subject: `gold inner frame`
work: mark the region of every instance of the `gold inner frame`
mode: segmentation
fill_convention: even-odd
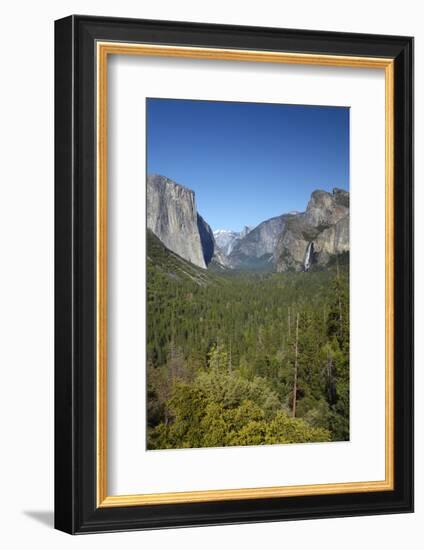
[[[296,496],[385,491],[394,489],[394,136],[394,60],[389,58],[379,58],[291,53],[228,49],[188,47],[98,41],[96,45],[97,63],[97,230],[97,345],[97,507],[110,507],[248,499]],[[108,496],[107,487],[107,63],[109,55],[131,55],[243,61],[359,68],[384,69],[385,75],[385,244],[385,480],[372,481],[286,486],[162,493],[139,494]]]

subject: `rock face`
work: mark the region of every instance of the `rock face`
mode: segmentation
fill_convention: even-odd
[[[252,228],[246,225],[241,232],[234,231],[225,229],[221,229],[214,231],[214,236],[216,244],[224,255],[227,256],[229,255],[238,241],[243,238],[250,232]]]
[[[228,257],[228,262],[231,267],[235,268],[239,268],[250,265],[253,260],[256,264],[259,259],[265,264],[271,262],[278,239],[284,228],[287,220],[291,215],[282,215],[270,219],[263,222],[253,229],[248,232],[245,236],[236,241]]]
[[[313,192],[305,212],[293,215],[286,220],[286,224],[277,242],[274,254],[274,260],[277,271],[308,271],[313,265],[324,266],[336,255],[349,251],[349,192],[339,189],[334,189],[332,193],[321,191]]]
[[[245,237],[251,230],[252,232],[253,227],[245,225],[242,231],[238,234],[238,238],[241,239]]]
[[[216,266],[218,263],[221,267],[230,268],[229,262],[227,257],[218,246],[215,246],[214,253],[212,260]]]
[[[215,251],[215,241],[213,232],[211,228],[203,218],[197,213],[197,223],[202,249],[205,264],[208,265],[211,261]]]
[[[292,212],[266,220],[253,229],[247,226],[240,232],[221,230],[214,232],[197,211],[194,192],[161,175],[148,175],[147,180],[147,226],[166,248],[192,264],[204,269],[210,264],[214,267],[252,270],[307,271],[315,266],[326,266],[333,257],[349,251],[349,193],[340,189],[334,189],[332,193],[317,190],[313,192],[305,212]]]
[[[193,191],[163,176],[150,174],[147,178],[147,226],[160,240],[168,249],[197,266],[205,269],[207,264],[205,258],[211,257],[211,239],[213,235],[211,229],[198,214],[196,209],[195,196]],[[205,246],[205,253],[202,245],[202,239]]]

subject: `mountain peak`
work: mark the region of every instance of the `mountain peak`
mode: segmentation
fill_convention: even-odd
[[[349,251],[349,192],[340,188],[335,187],[332,191],[316,190],[311,193],[310,199],[304,212],[293,211],[265,220],[255,227],[246,226],[240,231],[224,228],[213,230],[197,211],[194,191],[160,174],[152,174],[147,176],[147,226],[162,242],[167,248],[182,258],[199,267],[204,269],[213,261],[232,268],[253,270],[269,268],[270,263],[274,264],[278,271],[295,270],[308,270],[312,264],[326,265],[332,256]]]
[[[235,233],[235,231],[228,229],[218,229],[213,231],[214,235],[215,236],[231,234]]]
[[[335,187],[332,192],[317,190],[312,193],[305,212],[294,216],[286,225],[278,240],[274,255],[277,271],[286,271],[290,270],[301,271],[308,271],[314,263],[323,267],[330,262],[332,257],[349,252],[349,192]]]
[[[195,196],[195,192],[191,189],[163,175],[154,173],[147,176],[148,182],[153,185],[160,186],[164,187],[167,186],[178,188]]]
[[[236,241],[239,237],[239,233],[235,231],[227,229],[218,229],[213,232],[214,237],[217,245],[224,255],[227,256],[230,252]]]
[[[240,238],[244,238],[252,229],[252,227],[247,225],[245,225],[243,229],[240,233]]]

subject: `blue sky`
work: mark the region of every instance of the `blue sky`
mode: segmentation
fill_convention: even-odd
[[[147,99],[147,172],[161,174],[195,191],[198,211],[214,230],[222,228],[240,230],[246,225],[254,226],[271,217],[294,210],[304,211],[312,192],[316,189],[331,190],[335,187],[349,189],[349,108],[331,107],[161,99]]]

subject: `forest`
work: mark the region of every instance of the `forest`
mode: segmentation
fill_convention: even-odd
[[[324,270],[278,273],[256,273],[197,269],[161,246],[159,240],[150,235],[148,242],[147,284],[147,446],[149,450],[166,449],[338,441],[349,440],[349,274],[348,257],[338,257]]]

